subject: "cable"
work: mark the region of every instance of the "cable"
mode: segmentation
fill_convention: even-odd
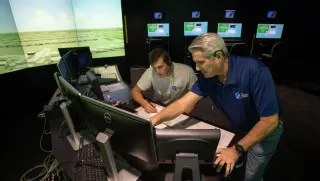
[[[56,140],[60,140],[61,131],[62,127],[66,121],[65,119],[60,125],[57,137],[56,136]]]
[[[32,178],[29,179],[25,178],[28,173],[38,168],[44,167],[44,165],[42,164],[40,165],[39,165],[30,169],[21,176],[20,181],[33,181],[42,176],[46,173],[43,172],[44,169],[43,168],[39,175],[33,178]]]
[[[46,122],[46,118],[44,115],[44,126],[42,134],[40,138],[40,146],[41,150],[45,152],[50,153],[53,151],[51,150],[52,151],[45,150],[42,146],[42,139],[45,132]]]
[[[45,133],[46,135],[51,134],[51,130],[50,132],[49,129],[46,129]]]
[[[40,177],[44,177],[41,179],[43,180],[43,178],[46,178],[50,175],[51,172],[54,172],[58,164],[57,160],[55,159],[50,160],[50,159],[53,154],[51,152],[46,158],[43,164],[41,164],[30,169],[21,176],[20,181],[32,181],[39,180]],[[38,168],[43,168],[40,173],[36,176],[32,178],[26,178],[26,175],[30,173],[30,172],[35,170],[36,169],[40,169]],[[48,163],[52,161],[54,161],[50,164]],[[50,161],[47,161],[48,160]]]

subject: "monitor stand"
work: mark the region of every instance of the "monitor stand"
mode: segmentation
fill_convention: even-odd
[[[60,104],[60,109],[61,107],[62,112],[67,124],[70,131],[71,135],[67,136],[67,138],[70,144],[75,151],[80,149],[85,145],[90,144],[90,142],[87,138],[86,140],[83,136],[83,143],[80,144],[80,140],[82,136],[78,133],[75,132],[74,125],[67,107],[70,105],[70,102],[68,101]]]
[[[54,73],[54,77],[58,87],[60,91],[60,99],[58,100],[64,100],[63,90],[58,77],[58,73],[56,73],[58,72]]]
[[[198,154],[190,153],[178,153],[176,154],[175,167],[174,177],[173,181],[191,180],[195,181],[199,181],[204,180],[201,178],[199,166]]]
[[[110,143],[110,139],[113,133],[114,132],[108,129],[103,133],[101,132],[97,135],[96,139],[99,146],[101,156],[102,155],[103,160],[106,171],[108,174],[108,181],[136,181],[140,177],[141,173],[141,172],[138,171],[118,160],[117,159],[117,163],[114,158],[112,149]],[[117,168],[118,165],[118,170]]]

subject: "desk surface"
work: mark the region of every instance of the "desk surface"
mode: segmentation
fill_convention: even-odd
[[[62,167],[67,173],[71,179],[78,180],[82,180],[82,170],[75,166],[78,161],[78,156],[79,152],[73,150],[65,136],[67,133],[67,129],[63,129],[62,123],[64,118],[59,118],[61,119],[50,120],[51,132],[51,136],[53,152],[56,158]],[[149,172],[144,172],[138,180],[150,180],[155,181],[172,180],[174,169],[172,164],[166,165],[168,164],[162,164],[157,168]],[[208,180],[214,181],[221,180],[224,175],[216,173],[214,168],[210,165],[201,165],[200,168],[201,172],[204,176],[204,180]],[[54,101],[60,99],[57,97],[58,91],[56,91],[49,104],[52,105]],[[234,143],[241,138],[236,134],[230,144]],[[139,105],[135,103],[130,103],[129,106],[134,109],[138,107]],[[87,147],[86,149],[85,145],[82,151],[86,151]]]

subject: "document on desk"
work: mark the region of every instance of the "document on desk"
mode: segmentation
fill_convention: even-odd
[[[144,118],[149,120],[152,116],[156,114],[156,113],[151,114],[146,112],[143,107],[142,108],[141,106],[136,109],[136,110],[139,116],[143,117]],[[164,124],[160,124],[156,126],[155,127],[155,128],[160,129],[164,129],[168,127],[168,126]],[[159,109],[160,111],[160,108]]]
[[[176,118],[172,120],[168,121],[165,122],[156,126],[155,127],[159,129],[163,129],[167,127],[171,127],[176,125],[188,119],[189,117],[185,115],[181,115]],[[143,107],[140,107],[135,110],[139,113],[137,114],[147,119],[149,119],[154,116],[159,112],[163,110],[165,108],[159,105],[156,105],[157,113],[147,113],[144,109]]]
[[[127,88],[123,85],[123,84],[119,82],[120,83],[117,83],[109,85],[101,85],[100,87],[103,92],[107,92],[107,91],[111,92]]]
[[[192,119],[188,116],[184,115],[181,115],[176,118],[172,120],[168,121],[165,122],[156,126],[155,127],[155,128],[160,129],[172,128],[177,129],[220,129],[221,133],[218,148],[225,148],[229,145],[235,134],[231,132],[221,129],[220,128],[201,121],[195,120],[197,119]],[[136,109],[136,110],[140,116],[149,119],[157,114],[158,113],[147,113],[142,106]],[[157,112],[159,112],[165,108],[159,105],[156,105]]]

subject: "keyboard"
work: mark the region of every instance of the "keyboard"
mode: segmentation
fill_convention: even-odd
[[[102,156],[97,154],[98,152],[94,144],[89,144],[87,150],[83,150],[81,157],[82,161],[83,159],[82,173],[82,177],[84,181],[104,181],[108,180],[107,178],[107,174],[104,168],[103,159],[102,161]]]
[[[116,73],[102,73],[101,76],[101,78],[116,79],[117,79],[117,77]]]

